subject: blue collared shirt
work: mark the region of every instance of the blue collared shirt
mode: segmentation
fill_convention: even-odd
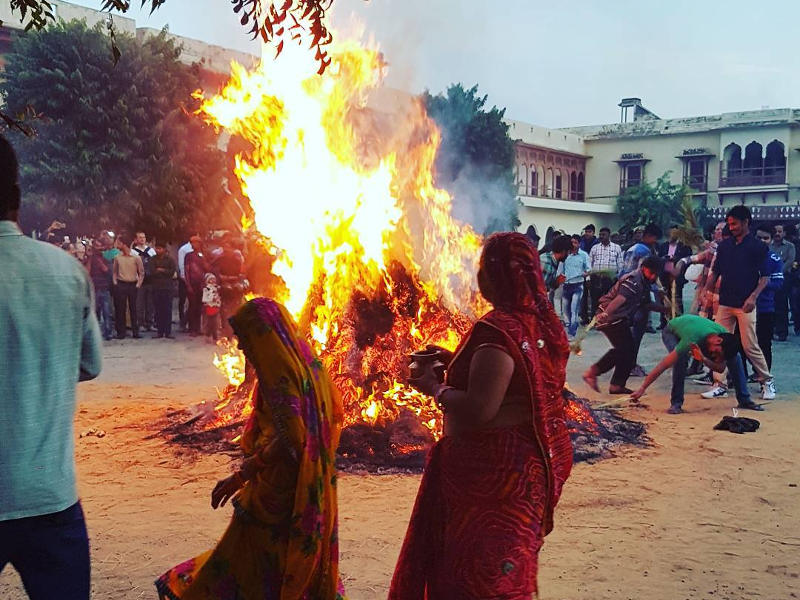
[[[566,278],[565,283],[571,284],[574,283],[582,283],[584,279],[585,274],[589,272],[590,268],[590,264],[589,255],[584,251],[579,249],[577,253],[569,253],[564,260],[559,266],[559,274],[563,274]]]
[[[93,292],[87,272],[75,258],[57,247],[25,237],[15,222],[0,219],[0,394],[0,521],[54,513],[66,509],[77,501],[74,456],[74,419],[77,381],[97,377],[101,368],[101,338],[93,307]]]

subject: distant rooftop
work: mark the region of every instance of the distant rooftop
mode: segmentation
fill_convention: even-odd
[[[559,130],[580,136],[587,140],[610,138],[638,137],[656,135],[671,135],[728,129],[786,125],[792,126],[800,125],[800,109],[782,108],[750,111],[732,112],[715,115],[667,119],[651,118],[640,119],[625,123],[563,128]]]

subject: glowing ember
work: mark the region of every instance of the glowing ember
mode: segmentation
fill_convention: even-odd
[[[395,419],[404,407],[437,435],[441,427],[439,413],[429,398],[399,383],[407,374],[408,353],[433,342],[451,350],[485,306],[476,291],[475,275],[482,240],[472,229],[451,219],[449,194],[433,185],[432,171],[440,135],[418,101],[406,98],[405,105],[390,117],[367,107],[369,96],[380,84],[385,67],[378,52],[347,41],[330,51],[334,62],[324,75],[301,78],[298,74],[314,72],[310,53],[289,48],[278,62],[264,62],[252,73],[235,64],[231,81],[219,94],[202,100],[202,117],[251,144],[250,150],[237,155],[235,172],[254,212],[247,218],[278,252],[272,272],[282,278],[285,288],[266,291],[289,308],[323,359],[344,399],[347,424],[362,422],[370,425]],[[226,359],[220,359],[231,384]]]

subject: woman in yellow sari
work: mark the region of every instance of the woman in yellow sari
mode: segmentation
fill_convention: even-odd
[[[321,363],[301,335],[284,306],[263,297],[246,303],[230,321],[248,362],[254,367],[259,381],[253,396],[253,408],[240,442],[246,457],[240,470],[217,484],[212,494],[213,509],[232,499],[234,514],[226,532],[215,548],[170,570],[155,581],[161,600],[337,600],[345,598],[338,573],[337,507],[335,457],[343,416],[340,398]]]

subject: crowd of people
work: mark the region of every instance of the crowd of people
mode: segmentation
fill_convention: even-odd
[[[230,233],[208,240],[195,235],[171,257],[167,247],[138,232],[131,243],[106,231],[85,245],[85,255],[76,260],[61,250],[25,237],[17,223],[21,199],[15,152],[0,136],[0,265],[0,320],[0,350],[6,358],[0,380],[0,570],[11,562],[31,598],[89,599],[90,593],[89,541],[75,480],[73,420],[76,384],[101,373],[102,335],[125,337],[128,321],[134,338],[154,320],[157,338],[171,336],[172,299],[177,285],[179,317],[191,334],[200,335],[204,315],[207,334],[212,337],[229,324],[259,382],[241,439],[242,463],[211,490],[212,508],[233,503],[231,523],[215,547],[165,572],[155,583],[159,596],[166,600],[201,598],[345,598],[339,571],[335,453],[344,418],[339,392],[286,309],[272,299],[260,297],[243,303],[248,271],[243,253]],[[454,353],[434,347],[435,356],[448,366],[443,376],[430,361],[408,383],[434,399],[444,415],[444,435],[431,449],[389,591],[390,600],[434,598],[535,598],[539,552],[554,523],[554,512],[572,467],[572,447],[567,429],[563,391],[569,354],[568,335],[576,336],[578,321],[593,321],[613,347],[582,376],[597,391],[599,376],[613,369],[609,392],[639,397],[669,367],[674,371],[670,413],[682,412],[684,376],[694,358],[694,367],[729,376],[741,408],[760,409],[750,398],[740,350],[752,365],[764,399],[775,398],[768,347],[775,332],[780,340],[778,302],[791,296],[784,282],[796,270],[795,253],[776,229],[761,226],[753,237],[749,209],[736,205],[698,254],[681,247],[675,233],[660,247],[661,230],[653,224],[640,229],[624,251],[604,227],[596,240],[591,226],[580,236],[559,235],[541,252],[527,235],[508,232],[491,235],[484,243],[476,282],[493,309],[476,322]],[[626,388],[651,312],[670,314],[667,291],[694,277],[699,291],[686,314],[660,321],[667,354],[635,392]]]
[[[683,413],[684,379],[694,375],[696,383],[710,387],[699,395],[707,399],[725,397],[733,387],[740,408],[763,410],[762,406],[752,400],[746,384],[759,383],[761,400],[773,400],[777,393],[771,370],[773,340],[787,342],[790,324],[794,326],[795,335],[800,335],[800,272],[796,260],[797,228],[791,225],[761,223],[753,230],[752,215],[745,205],[730,208],[725,221],[717,223],[697,253],[681,240],[682,232],[678,224],[670,228],[667,241],[661,242],[662,231],[655,223],[633,229],[630,242],[622,245],[611,240],[619,237],[603,227],[596,238],[594,225],[588,225],[579,236],[557,232],[542,249],[542,267],[550,298],[571,339],[576,335],[579,324],[590,324],[608,338],[612,348],[584,373],[584,382],[599,393],[598,377],[613,369],[608,393],[625,394],[637,399],[666,368],[673,368],[673,388],[669,413]],[[669,355],[649,374],[637,361],[644,334],[657,332],[651,323],[652,313],[660,314],[658,327]],[[688,308],[684,306],[684,286],[691,280],[695,285],[695,294]],[[646,377],[643,385],[635,391],[627,387],[629,377]],[[754,373],[747,377],[747,364],[751,365]],[[531,229],[527,235],[538,242]],[[705,354],[703,343],[712,348]]]
[[[208,341],[216,341],[220,336],[231,334],[227,320],[242,303],[249,284],[245,270],[244,244],[240,238],[229,232],[218,232],[204,238],[195,234],[185,243],[177,247],[158,241],[149,240],[145,232],[139,231],[129,240],[110,231],[102,231],[93,238],[82,237],[73,241],[65,235],[60,243],[49,229],[44,237],[70,254],[87,269],[95,290],[95,310],[104,340],[125,339],[129,333],[135,339],[142,338],[142,332],[154,332],[153,337],[174,339],[173,328],[176,300],[178,323],[181,331],[193,336],[205,335]],[[55,227],[64,226],[56,220]]]

